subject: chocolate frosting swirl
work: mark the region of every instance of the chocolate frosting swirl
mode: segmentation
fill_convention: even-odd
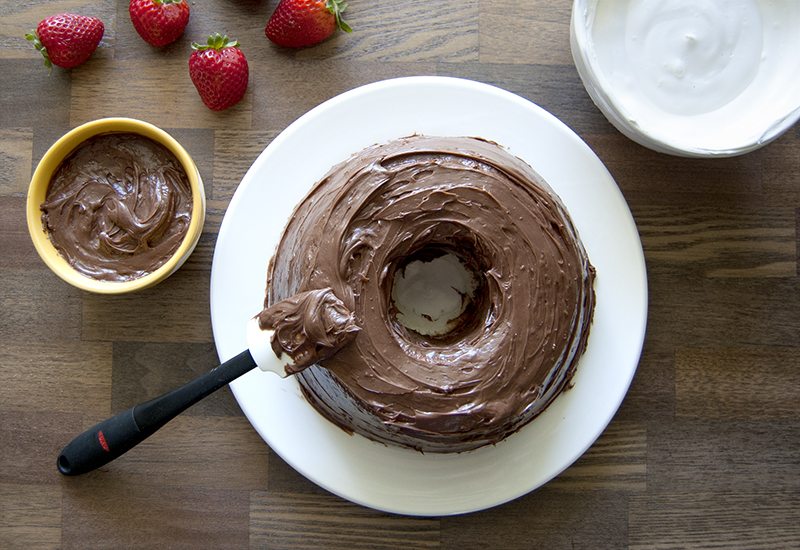
[[[274,352],[279,358],[283,353],[292,358],[292,364],[284,367],[288,375],[295,374],[312,365],[331,356],[354,338],[360,329],[355,323],[354,316],[330,288],[300,292],[263,310],[258,315],[260,329],[274,331],[271,343]]]
[[[267,304],[310,289],[331,288],[353,314],[362,331],[338,353],[299,373],[298,380],[307,398],[318,411],[343,428],[380,441],[433,452],[458,452],[500,441],[539,414],[568,385],[587,340],[594,304],[594,272],[562,202],[530,167],[495,144],[481,139],[414,136],[367,148],[334,168],[309,191],[289,222],[269,268]],[[459,256],[480,278],[472,320],[441,339],[418,334],[398,322],[391,299],[394,275],[412,256],[443,250]]]
[[[163,146],[148,138],[132,133],[114,133],[94,136],[77,147],[60,165],[50,183],[45,201],[41,206],[43,223],[55,247],[76,270],[97,280],[126,281],[142,277],[162,266],[178,248],[188,230],[192,209],[192,192],[186,173],[175,156]]]

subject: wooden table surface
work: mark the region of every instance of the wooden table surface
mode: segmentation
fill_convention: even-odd
[[[796,126],[773,144],[740,158],[693,161],[650,152],[620,135],[597,110],[582,87],[568,51],[569,0],[409,0],[402,2],[352,0],[348,18],[356,32],[297,53],[274,48],[262,35],[276,0],[195,0],[186,36],[161,51],[147,46],[133,31],[125,0],[0,2],[0,17],[0,380],[0,548],[465,548],[622,548],[675,547],[800,548],[800,286],[798,276],[800,209],[800,129]],[[649,322],[642,358],[632,387],[610,427],[581,459],[545,487],[501,507],[462,516],[435,518],[399,517],[367,509],[333,496],[300,476],[261,441],[226,388],[197,405],[129,454],[98,471],[79,478],[63,478],[55,469],[56,452],[73,436],[102,418],[167,390],[215,366],[217,360],[210,326],[209,281],[212,255],[222,216],[244,172],[266,145],[292,121],[327,98],[369,82],[406,75],[450,75],[498,85],[542,105],[576,131],[607,165],[628,200],[642,239],[649,276]],[[26,230],[23,204],[32,170],[45,150],[63,133],[84,121],[112,115],[142,118],[165,128],[181,141],[198,163],[208,194],[207,222],[197,249],[181,270],[159,286],[129,297],[103,297],[78,291],[54,276],[37,257]],[[239,39],[251,65],[250,85],[243,102],[227,112],[213,113],[202,105],[187,75],[189,45],[216,30]],[[62,10],[102,17],[107,27],[102,45],[87,64],[71,71],[45,69],[22,35],[42,18]]]

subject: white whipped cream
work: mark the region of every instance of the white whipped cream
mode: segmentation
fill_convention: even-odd
[[[800,118],[800,0],[576,0],[573,9],[571,39],[574,60],[585,86],[597,105],[618,129],[639,143],[662,152],[691,156],[727,156],[745,153],[773,140]]]

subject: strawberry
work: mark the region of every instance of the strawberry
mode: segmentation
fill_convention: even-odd
[[[269,20],[265,28],[265,33],[268,39],[280,46],[295,48],[311,46],[323,41],[332,35],[337,27],[346,32],[352,32],[351,28],[342,18],[342,14],[348,5],[342,0],[281,0]]]
[[[63,68],[73,68],[85,62],[96,49],[104,33],[104,23],[98,18],[68,13],[63,13],[48,17],[39,22],[35,31],[26,34],[25,38],[33,43],[34,47],[44,56],[46,67],[51,68],[53,64]]]
[[[190,14],[190,9],[186,0],[131,0],[129,6],[129,14],[134,27],[140,36],[149,44],[156,47],[163,47],[177,40],[183,33],[188,22]]]
[[[193,51],[189,60],[189,73],[192,81],[197,89],[204,104],[209,108],[216,111],[220,111],[232,106],[241,100],[247,88],[249,73],[248,64],[244,54],[239,48],[239,41],[231,41],[225,36],[216,33],[208,37],[207,45],[192,44]]]

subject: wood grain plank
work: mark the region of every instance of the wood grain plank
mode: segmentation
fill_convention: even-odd
[[[402,3],[370,2],[351,3],[347,15],[347,20],[356,31],[348,35],[341,33],[317,48],[302,50],[292,54],[300,59],[317,58],[344,58],[350,60],[401,63],[435,61],[460,62],[477,61],[479,53],[479,0],[439,0],[433,10],[430,3],[424,0],[408,0]]]
[[[117,2],[113,0],[88,1],[84,0],[62,0],[55,2],[44,0],[35,0],[31,2],[0,2],[0,58],[21,58],[39,62],[30,64],[39,66],[40,70],[47,72],[42,66],[41,56],[23,36],[35,28],[43,18],[59,13],[70,12],[99,18],[103,21],[105,29],[103,38],[98,48],[93,55],[105,57],[113,55],[114,38],[116,25]]]
[[[210,234],[214,235],[218,234],[219,230],[221,224],[230,201],[229,199],[224,199],[220,200],[211,200],[207,201],[206,210],[206,220],[204,226],[204,232]]]
[[[570,549],[624,548],[627,543],[628,496],[623,493],[611,492],[598,492],[570,493],[545,488],[527,495],[511,503],[476,514],[442,518],[442,548],[455,550],[485,548],[522,549],[538,548],[558,550]]]
[[[649,275],[650,294],[650,318],[659,320],[648,324],[648,338],[661,344],[697,347],[710,345],[721,347],[735,342],[739,345],[779,346],[796,344],[800,330],[800,318],[796,313],[800,307],[800,278],[706,279],[687,272],[667,275],[652,271]]]
[[[435,65],[427,62],[389,64],[380,62],[356,61],[341,59],[309,60],[296,60],[291,57],[272,55],[262,59],[263,70],[251,73],[251,84],[253,91],[253,127],[276,135],[301,115],[328,99],[356,87],[389,78],[434,73]],[[353,129],[330,128],[330,139],[337,139],[339,132]]]
[[[191,157],[197,167],[204,184],[206,198],[212,197],[214,166],[215,162],[214,151],[214,130],[203,128],[172,128],[163,128],[184,147]],[[155,124],[160,125],[160,121],[154,121]]]
[[[800,124],[795,124],[795,126],[774,142],[763,149],[762,179],[765,192],[767,193],[771,203],[787,205],[787,204],[800,205],[800,157],[796,154],[800,146]]]
[[[354,549],[439,548],[439,520],[388,515],[349,503],[331,495],[308,495],[255,491],[251,494],[250,517],[250,547],[269,548],[331,548]]]
[[[781,421],[720,421],[703,419],[693,420],[678,419],[673,422],[648,425],[647,486],[652,493],[691,492],[759,491],[768,486],[788,491],[800,491],[800,457],[797,452],[800,441],[800,424],[797,419]]]
[[[3,420],[0,424],[0,483],[47,485],[57,485],[63,480],[56,467],[56,460],[59,452],[67,442],[84,428],[83,414],[58,411],[39,411],[29,410],[23,411],[8,409],[3,405],[0,409],[0,416]]]
[[[204,227],[204,232],[202,233],[194,250],[180,269],[187,272],[198,271],[210,272],[212,265],[214,250],[218,234],[206,232]]]
[[[779,348],[725,347],[721,348],[697,348],[679,349],[676,355],[676,414],[680,417],[727,420],[746,420],[797,419],[800,407],[800,348],[786,347]]]
[[[0,547],[8,549],[21,548],[54,549],[59,548],[61,539],[61,492],[59,486],[48,486],[36,484],[18,484],[0,483]]]
[[[480,44],[480,62],[485,63],[494,63],[568,65],[573,64],[569,43],[569,33],[571,4],[567,2],[554,3],[547,0],[482,0],[481,5]]]
[[[582,85],[574,65],[515,64],[505,63],[472,63],[468,64],[438,63],[436,67],[436,75],[471,79],[497,86],[521,96],[535,103],[557,117],[580,135],[591,133],[602,134],[616,132],[594,105]]]
[[[738,207],[706,206],[693,207],[670,205],[637,208],[637,222],[650,269],[677,273],[693,272],[700,276],[712,278],[751,278],[794,277],[797,273],[797,240],[794,208],[790,206],[781,208],[773,207],[768,208],[743,205]]]
[[[96,549],[148,547],[152,548],[193,549],[202,548],[237,549],[248,547],[248,533],[249,493],[245,490],[213,490],[189,486],[183,487],[159,487],[131,482],[126,477],[106,475],[65,479],[63,484],[62,549]]]
[[[214,345],[210,343],[196,344],[187,343],[115,342],[113,346],[113,382],[111,407],[115,411],[123,410],[167,392],[209,371],[219,365]],[[228,388],[223,388],[193,406],[182,414],[193,416],[241,416],[241,411]]]
[[[251,120],[252,102],[252,92],[248,91],[241,102],[235,106],[222,112],[211,111],[203,104],[188,76],[188,53],[186,56],[165,58],[154,64],[150,58],[116,60],[92,59],[80,67],[84,72],[80,78],[73,77],[70,101],[69,119],[71,126],[105,116],[125,116],[142,119],[162,127],[173,128],[224,128],[234,126],[248,128]]]
[[[575,491],[608,490],[612,491],[643,492],[646,488],[647,431],[644,424],[636,422],[614,421],[582,457],[547,485],[548,489],[557,489]]]
[[[673,346],[667,344],[663,344],[646,337],[641,358],[631,385],[615,418],[619,420],[646,422],[657,421],[670,421],[675,415],[675,375]]]
[[[309,480],[289,465],[274,451],[270,450],[268,469],[268,482],[267,489],[272,494],[305,494],[330,495],[330,493]]]
[[[14,383],[0,385],[0,400],[3,408],[14,410],[29,409],[74,412],[83,412],[95,416],[106,416],[110,413],[111,393],[111,345],[106,343],[50,340],[38,341],[33,354],[29,342],[12,342],[0,347],[0,378]]]
[[[215,134],[214,150],[215,168],[213,179],[213,197],[218,200],[229,200],[232,196],[247,171],[255,160],[276,135],[272,132],[254,130],[248,131],[218,130]]]
[[[79,339],[80,332],[81,309],[80,305],[81,295],[80,291],[63,282],[47,269],[24,269],[3,267],[0,271],[0,280],[4,289],[0,296],[0,310],[3,314],[0,318],[0,335],[6,342],[46,342],[54,339],[67,340]]]
[[[20,269],[47,270],[46,266],[39,257],[32,243],[26,222],[26,198],[22,196],[0,196],[0,278],[2,278],[2,270],[9,269]]]
[[[31,128],[0,128],[0,165],[2,169],[0,173],[0,195],[15,195],[20,196],[26,193],[30,181],[33,143],[33,133]]]
[[[678,204],[685,206],[737,206],[741,208],[760,205],[770,196],[766,195],[762,177],[766,153],[760,150],[744,156],[721,159],[683,159],[677,163],[675,157],[655,152],[641,146],[615,131],[601,134],[590,132],[582,136],[604,162],[627,197],[635,205],[639,196],[645,197],[649,205]]]
[[[34,128],[34,135],[39,128],[54,125],[66,125],[69,120],[71,74],[67,71],[55,70],[50,73],[36,60],[28,59],[0,59],[0,74],[15,76],[0,79],[0,118],[0,127],[5,128],[19,127],[24,128]],[[30,92],[36,90],[35,94]]]
[[[630,549],[701,548],[752,549],[800,548],[800,499],[797,492],[783,492],[765,487],[759,492],[671,492],[667,494],[633,496],[630,502]]]
[[[244,417],[207,417],[180,415],[135,448],[90,476],[96,481],[104,483],[110,476],[124,483],[155,487],[188,487],[208,489],[258,490],[267,488],[267,446]],[[100,418],[88,421],[86,428],[92,425]]]
[[[209,272],[180,270],[154,287],[134,294],[111,296],[84,294],[82,298],[81,335],[83,339],[106,341],[195,342],[211,342],[212,338],[208,305],[209,301]]]

